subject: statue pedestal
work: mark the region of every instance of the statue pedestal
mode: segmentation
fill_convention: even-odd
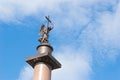
[[[48,44],[42,44],[37,47],[37,52],[38,52],[36,56],[33,56],[26,59],[26,62],[31,65],[34,69],[34,80],[50,80],[50,76],[51,70],[53,70],[61,67],[61,65],[52,55],[53,48]]]

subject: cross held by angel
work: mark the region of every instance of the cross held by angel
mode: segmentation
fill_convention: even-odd
[[[52,27],[48,25],[50,24],[48,23],[51,23],[51,19],[50,21],[49,16],[44,18],[48,19],[47,20],[47,26],[46,28],[44,24],[42,24],[40,30],[39,35],[41,35],[40,39],[38,40],[42,43],[40,44],[47,43],[50,41],[48,40],[49,36],[49,32],[53,29],[53,25]]]

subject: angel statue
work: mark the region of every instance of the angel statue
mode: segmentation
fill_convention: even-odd
[[[41,25],[41,26],[39,34],[41,35],[41,38],[38,40],[42,43],[40,44],[44,43],[48,43],[49,31],[50,31],[54,28],[50,26],[49,25],[49,21],[51,24],[50,18],[49,20],[49,16],[45,18],[47,19],[47,22],[48,20],[47,26],[46,28],[44,24]]]

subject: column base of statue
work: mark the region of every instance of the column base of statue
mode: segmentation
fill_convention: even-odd
[[[51,78],[51,70],[53,70],[61,67],[61,65],[52,55],[53,48],[48,44],[44,43],[46,44],[42,44],[37,47],[37,55],[35,56],[28,57],[26,60],[26,62],[34,68],[34,78],[32,79],[37,80],[50,80]]]
[[[26,62],[32,66],[34,69],[34,67],[37,63],[42,62],[50,66],[51,66],[51,70],[59,68],[61,68],[61,65],[52,55],[53,48],[48,44],[44,43],[46,44],[42,44],[37,47],[38,54],[35,56],[28,57],[26,60]]]

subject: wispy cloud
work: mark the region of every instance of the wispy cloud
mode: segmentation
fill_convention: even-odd
[[[32,67],[28,66],[24,66],[24,67],[21,71],[18,79],[16,80],[33,80],[33,71]]]
[[[103,1],[105,0],[98,1],[100,0],[73,0],[75,1],[71,0],[48,0],[50,1],[46,0],[29,0],[31,1],[27,0],[16,0],[18,1],[14,0],[6,0],[8,1],[4,0],[5,1],[1,0],[0,1],[0,13],[1,11],[0,20],[2,21],[9,22],[25,18],[25,17],[35,15],[39,16],[43,14],[47,14],[48,16],[48,12],[49,13],[53,15],[59,15],[63,16],[63,15],[70,18],[69,21],[72,20],[71,22],[74,23],[78,17],[78,14],[82,20],[78,19],[83,22],[81,23],[83,24],[87,17],[85,16],[89,16],[88,13],[89,15],[89,10],[86,8],[82,8],[84,7],[88,7],[97,3],[98,4],[105,3],[102,5],[104,8],[108,5],[105,4],[108,4],[113,5],[116,1],[109,0]],[[64,22],[68,22],[67,19],[66,20],[64,16]],[[99,8],[99,6],[96,7]],[[85,13],[87,14],[84,14]]]
[[[119,13],[120,3],[116,4],[118,5],[113,5],[112,7],[109,5],[108,9],[104,11],[96,11],[97,13],[96,12],[97,17],[95,17],[95,21],[90,23],[84,31],[83,34],[80,35],[80,38],[83,38],[82,43],[85,42],[83,45],[86,44],[90,46],[89,48],[90,48],[94,51],[92,52],[98,54],[99,57],[105,60],[106,58],[111,60],[115,60],[115,59],[119,54],[120,56],[119,51],[120,44],[119,46],[120,35],[119,37],[120,32],[120,28],[119,25],[120,27],[119,20],[120,19],[119,15],[120,17]],[[108,7],[108,4],[107,5]]]
[[[92,70],[91,66],[92,62],[91,58],[92,59],[90,55],[89,56],[89,52],[83,51],[84,52],[74,49],[76,48],[69,48],[71,47],[67,48],[69,47],[64,47],[63,49],[59,49],[61,50],[56,54],[56,58],[62,63],[62,68],[57,70],[53,71],[52,80],[57,80],[59,79],[64,80],[68,79],[69,80],[89,80],[90,78],[91,73],[92,75]]]

